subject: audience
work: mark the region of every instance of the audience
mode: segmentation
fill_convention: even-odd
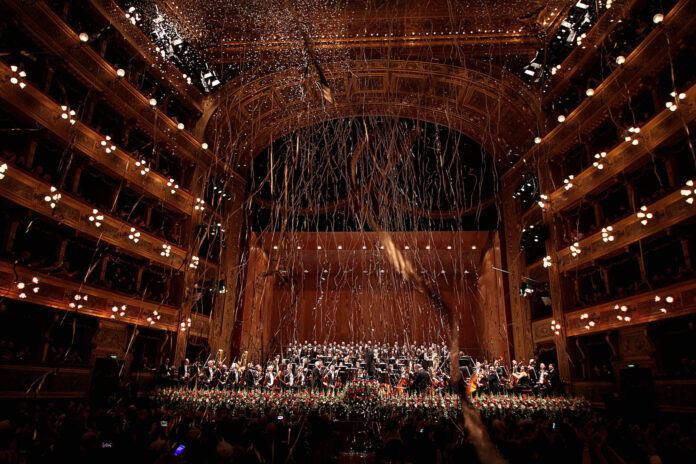
[[[334,422],[317,413],[293,417],[284,417],[273,414],[236,417],[223,410],[213,413],[168,410],[148,404],[121,403],[100,407],[78,402],[57,403],[22,402],[4,412],[0,418],[0,462],[73,461],[78,454],[86,462],[188,462],[192,463],[265,462],[330,462],[342,455],[347,459],[352,455],[361,456],[371,462],[479,462],[473,444],[473,438],[466,433],[461,423],[445,420],[430,422],[416,415],[407,419],[389,418],[380,423]],[[504,419],[483,419],[490,438],[502,456],[511,463],[547,462],[650,463],[693,462],[696,457],[696,428],[693,423],[629,423],[622,419],[609,420],[599,411],[590,420],[580,421],[570,416],[554,422],[539,416],[521,420],[511,416]]]

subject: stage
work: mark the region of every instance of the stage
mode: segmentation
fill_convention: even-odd
[[[334,420],[360,420],[382,421],[412,417],[430,420],[451,419],[455,420],[461,417],[461,400],[456,394],[447,392],[437,393],[411,393],[385,388],[376,382],[368,381],[350,382],[341,390],[332,391],[243,389],[234,390],[167,388],[157,390],[154,395],[154,401],[172,411],[183,410],[214,413],[225,410],[233,415],[250,417],[265,414],[287,417],[315,413],[327,415]],[[506,417],[525,418],[542,417],[550,420],[570,416],[577,417],[590,413],[590,405],[583,399],[570,397],[549,397],[530,395],[484,394],[471,397],[470,404],[478,410],[483,418],[502,418]]]

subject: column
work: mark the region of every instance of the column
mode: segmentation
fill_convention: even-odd
[[[552,266],[548,268],[549,288],[551,297],[552,309],[552,317],[557,323],[561,325],[560,335],[555,336],[555,342],[558,360],[558,368],[561,379],[570,380],[570,374],[569,359],[567,353],[565,333],[565,317],[563,303],[564,299],[561,278],[558,271],[558,259],[556,255],[556,251],[559,247],[555,230],[557,225],[550,208],[544,208],[542,211],[543,220],[549,231],[546,243],[546,249],[547,255],[551,257]],[[547,159],[545,157],[539,164],[539,171],[538,175],[539,179],[540,191],[547,194],[551,193],[553,189],[550,176],[550,172]]]
[[[521,278],[526,272],[526,261],[524,253],[520,253],[519,247],[522,229],[520,203],[511,197],[519,180],[519,175],[508,180],[502,189],[503,221],[505,248],[507,258],[509,290],[514,353],[510,355],[515,359],[529,359],[533,356],[534,350],[533,337],[531,323],[531,316],[527,300],[520,296]]]

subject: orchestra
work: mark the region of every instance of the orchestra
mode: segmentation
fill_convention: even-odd
[[[247,362],[248,353],[244,353],[240,360],[227,366],[224,359],[207,359],[194,362],[184,359],[177,371],[167,358],[157,372],[157,379],[160,385],[180,385],[193,388],[214,388],[223,389],[246,388],[261,388],[269,390],[310,389],[329,391],[340,390],[346,383],[356,379],[375,380],[389,390],[397,393],[410,392],[427,392],[436,393],[450,390],[450,356],[445,344],[412,345],[360,343],[356,344],[334,343],[325,345],[305,342],[290,345],[268,362],[264,370],[261,364]],[[558,374],[553,364],[540,363],[537,370],[535,358],[526,365],[513,359],[508,369],[502,357],[491,362],[474,362],[471,358],[460,353],[460,371],[470,394],[520,392],[550,394],[557,393],[560,385]]]

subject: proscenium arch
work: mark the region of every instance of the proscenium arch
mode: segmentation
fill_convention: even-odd
[[[372,192],[372,182],[361,187],[358,191],[351,191],[347,195],[333,201],[318,206],[300,207],[287,207],[257,195],[252,195],[251,200],[256,204],[267,210],[278,210],[288,214],[291,210],[294,214],[310,216],[327,214],[341,210],[349,210],[351,205],[357,200],[358,195],[363,195],[367,192]],[[451,219],[461,217],[473,213],[478,209],[487,207],[496,200],[496,196],[492,195],[476,204],[464,208],[454,209],[426,209],[403,203],[399,203],[402,209],[420,217],[428,217],[432,219]],[[365,147],[365,140],[362,140],[351,154],[351,164],[355,163],[364,155]],[[410,148],[421,132],[414,130],[409,140],[404,140],[402,144],[398,150],[402,151]],[[381,169],[387,171],[391,170],[391,165],[389,164]],[[491,155],[486,152],[486,156],[490,159]],[[416,122],[426,122],[418,121],[410,120]]]
[[[504,162],[507,154],[524,152],[531,144],[542,116],[539,99],[523,81],[505,70],[489,63],[468,59],[463,67],[416,61],[384,60],[361,60],[322,64],[322,68],[333,94],[334,103],[325,102],[318,87],[318,77],[304,68],[291,68],[267,75],[246,83],[236,80],[224,85],[207,111],[202,123],[207,124],[206,139],[216,141],[218,153],[229,152],[236,162],[247,162],[275,140],[296,130],[333,119],[367,116],[400,117],[442,125],[459,132],[477,142],[496,160]]]

